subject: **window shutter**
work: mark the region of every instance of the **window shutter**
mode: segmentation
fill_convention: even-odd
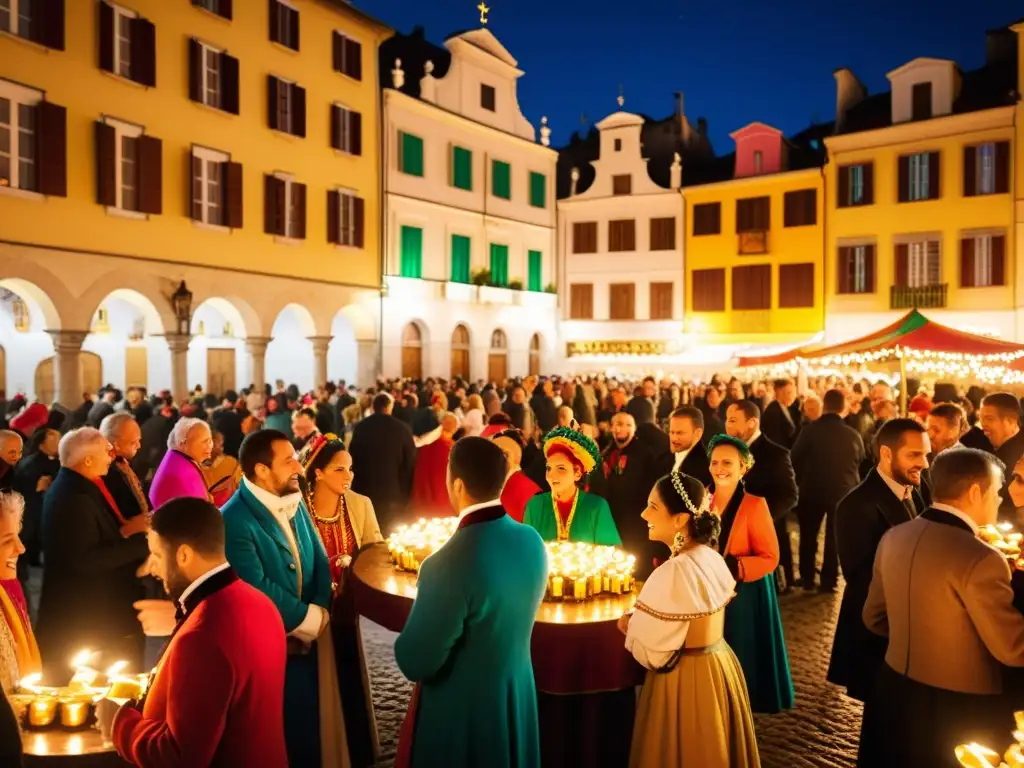
[[[102,0],[98,5],[99,45],[99,66],[101,70],[114,73],[114,10],[112,6]]]
[[[354,232],[354,247],[360,248],[364,248],[365,212],[365,203],[362,197],[353,197],[353,204]]]
[[[284,235],[284,228],[285,202],[284,197],[285,185],[284,181],[268,174],[265,178],[265,233],[275,235]]]
[[[876,246],[872,244],[865,246],[865,280],[866,292],[871,293],[875,293],[875,282]]]
[[[991,284],[994,286],[1001,286],[1006,284],[1005,267],[1005,241],[1006,239],[1004,235],[993,235],[991,239]]]
[[[221,91],[221,106],[224,111],[233,114],[238,115],[240,111],[239,86],[239,59],[222,52],[219,57],[220,65]]]
[[[288,9],[288,12],[291,17],[291,38],[288,42],[289,47],[296,51],[300,51],[300,15],[297,9]]]
[[[65,0],[33,0],[32,9],[35,20],[33,40],[51,49],[65,51]]]
[[[272,41],[280,41],[280,33],[278,9],[278,0],[268,0],[269,26],[269,39]]]
[[[343,58],[343,46],[344,38],[335,30],[332,35],[332,66],[335,72],[342,72]]]
[[[779,308],[805,308],[814,306],[814,263],[800,263],[798,264],[784,264],[779,266]]]
[[[961,287],[975,287],[975,241],[973,237],[963,237],[960,242],[960,283]]]
[[[345,43],[347,50],[346,62],[348,65],[348,70],[347,74],[354,79],[358,80],[362,80],[361,51],[361,44],[353,40],[346,40]]]
[[[751,228],[750,221],[750,208],[749,201],[745,199],[739,199],[736,204],[736,234],[747,232]]]
[[[802,198],[803,204],[804,223],[807,225],[817,225],[817,190],[810,189],[804,191]]]
[[[838,169],[838,192],[837,207],[847,207],[850,203],[849,199],[850,191],[850,174],[852,166],[840,166]]]
[[[138,137],[138,176],[139,180],[138,205],[138,210],[143,213],[152,214],[162,214],[162,143],[160,139],[147,135]]]
[[[341,218],[340,211],[341,197],[339,192],[334,190],[328,190],[327,195],[327,242],[338,245],[341,241],[340,234]]]
[[[837,289],[839,294],[847,294],[852,292],[851,278],[852,266],[852,249],[847,246],[840,246],[838,250],[838,287]]]
[[[898,202],[909,202],[909,168],[910,158],[907,156],[900,156],[898,159]]]
[[[909,248],[907,244],[897,244],[894,249],[895,255],[895,285],[902,287],[907,287],[909,280]]]
[[[305,89],[296,85],[292,84],[292,108],[293,112],[292,127],[292,131],[293,135],[304,138],[306,137],[306,94]]]
[[[287,86],[279,82],[277,78],[268,74],[268,89],[267,93],[268,115],[268,127],[273,130],[279,129],[278,116],[278,88]],[[275,1],[271,0],[271,4]]]
[[[220,7],[220,15],[224,18],[230,20],[233,18],[232,0],[220,0],[219,9]]]
[[[873,162],[868,162],[863,165],[863,197],[862,204],[874,204],[873,172]]]
[[[963,149],[963,195],[966,197],[977,195],[976,183],[977,165],[977,147],[973,146],[965,146]]]
[[[928,154],[929,160],[929,180],[928,199],[934,200],[941,198],[941,173],[940,152],[933,152]]]
[[[340,141],[341,125],[341,109],[336,105],[331,105],[330,110],[330,144],[333,149],[338,150],[342,149]]]
[[[306,184],[292,183],[292,194],[296,195],[296,199],[297,217],[295,237],[298,239],[306,239],[306,233],[307,206],[306,195]]]
[[[350,110],[349,116],[350,154],[357,156],[362,155],[362,148],[361,133],[362,129],[361,122],[361,113]]]
[[[132,21],[131,30],[132,37],[131,50],[131,65],[132,79],[141,84],[150,87],[156,87],[156,48],[155,25],[151,22],[141,17],[137,17]]]
[[[188,43],[189,61],[189,96],[190,100],[201,103],[203,100],[203,66],[202,57],[203,49],[196,39],[189,39]]]
[[[44,195],[67,197],[67,183],[66,108],[44,101],[38,104],[36,108],[38,131],[37,142],[37,158],[39,190]]]
[[[1005,141],[995,143],[995,193],[1007,193],[1009,189],[1010,153],[1010,147],[1009,142]]]
[[[106,206],[116,206],[116,187],[117,179],[116,156],[116,132],[114,128],[101,121],[96,121],[95,128],[97,187],[97,203]]]
[[[243,225],[243,171],[242,164],[235,162],[226,162],[223,169],[225,225],[232,229],[241,229]]]

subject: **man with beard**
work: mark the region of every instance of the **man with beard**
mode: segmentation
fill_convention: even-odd
[[[337,766],[347,761],[331,638],[328,628],[332,583],[328,559],[300,493],[299,478],[301,467],[289,438],[277,430],[263,430],[247,435],[241,446],[240,461],[244,477],[239,489],[223,508],[227,558],[240,577],[272,599],[288,632],[284,706],[286,747],[291,766]],[[327,667],[328,674],[321,674],[320,663]]]
[[[876,552],[882,536],[891,528],[915,518],[925,507],[919,491],[922,471],[926,468],[930,447],[925,427],[914,419],[896,417],[883,424],[876,436],[879,453],[878,463],[861,483],[841,500],[836,510],[836,538],[839,560],[846,584],[836,628],[827,681],[846,687],[848,696],[864,702],[871,689],[875,673],[885,654],[886,640],[868,631],[862,619],[862,611],[868,594]]]
[[[709,462],[702,439],[704,432],[704,420],[702,412],[694,406],[681,406],[672,413],[669,423],[669,437],[671,448],[671,463],[662,467],[658,475],[664,475],[674,471],[689,475],[699,480],[707,488],[712,482],[709,467]]]
[[[1005,467],[1014,467],[1024,454],[1024,432],[1021,431],[1020,424],[1022,410],[1020,402],[1013,394],[1006,392],[997,392],[986,396],[982,402],[979,421],[985,436],[991,444],[994,455],[1002,461]],[[1000,518],[1013,519],[1015,509],[1008,492],[1008,488],[1004,487],[1001,491]]]
[[[112,723],[112,739],[119,754],[133,765],[150,766],[173,764],[222,766],[251,765],[284,768],[288,765],[284,736],[285,637],[281,618],[271,599],[239,579],[225,557],[225,524],[217,508],[203,499],[184,497],[170,501],[154,513],[148,539],[151,568],[179,609],[177,624],[143,702],[129,701],[118,710]]]

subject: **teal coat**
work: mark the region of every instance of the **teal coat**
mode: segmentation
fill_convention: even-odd
[[[394,649],[399,668],[408,679],[421,684],[412,749],[412,768],[442,765],[453,768],[540,768],[540,755],[536,689],[530,653],[533,624],[547,585],[547,556],[538,533],[506,516],[462,528],[440,549],[423,562],[418,579],[418,595]]]
[[[331,577],[327,558],[306,508],[301,504],[292,521],[302,572],[302,591],[300,597],[296,569],[288,542],[276,520],[243,483],[222,509],[226,532],[226,554],[229,562],[241,579],[255,587],[268,596],[278,608],[287,633],[301,625],[311,603],[328,610],[331,600]],[[304,655],[288,655],[285,688],[285,735],[290,765],[319,766],[320,745],[317,654],[315,649]]]
[[[581,491],[569,532],[569,541],[611,546],[621,546],[621,539],[619,535],[607,501],[602,497]],[[532,497],[527,504],[524,515],[524,524],[536,529],[544,541],[556,541],[558,532],[553,503],[552,494],[548,492]]]

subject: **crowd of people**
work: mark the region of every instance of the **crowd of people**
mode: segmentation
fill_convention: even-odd
[[[10,694],[19,679],[39,670],[52,685],[64,682],[69,658],[83,646],[154,672],[147,696],[110,713],[113,742],[124,759],[138,765],[370,766],[380,751],[351,580],[352,560],[400,523],[423,516],[459,516],[458,532],[422,566],[414,608],[394,648],[399,670],[416,685],[398,756],[401,765],[758,766],[753,713],[773,714],[796,707],[778,596],[796,589],[833,593],[846,580],[827,679],[866,704],[858,765],[951,765],[954,744],[1002,734],[1024,688],[1011,668],[1024,666],[1024,592],[1003,556],[975,536],[981,526],[1015,517],[1024,500],[1021,402],[1011,393],[908,385],[906,417],[901,417],[890,383],[838,377],[750,382],[718,377],[696,385],[647,377],[635,383],[597,376],[514,380],[498,384],[457,380],[381,381],[366,390],[331,383],[303,396],[293,385],[207,395],[197,388],[187,402],[108,387],[73,410],[12,398],[0,429],[0,684]],[[532,625],[548,579],[542,540],[618,545],[636,556],[641,589],[634,610],[622,617],[623,649],[648,671],[644,687],[558,696],[535,690],[529,650]],[[24,596],[34,566],[43,572],[38,607]]]

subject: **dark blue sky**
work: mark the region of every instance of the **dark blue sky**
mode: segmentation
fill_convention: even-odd
[[[592,123],[615,110],[619,84],[623,87],[627,109],[662,118],[673,110],[673,92],[683,90],[689,119],[706,116],[716,153],[731,152],[730,132],[754,120],[770,123],[790,134],[807,126],[813,119],[828,120],[834,116],[835,84],[831,72],[842,65],[852,69],[873,94],[888,87],[885,73],[918,56],[951,58],[967,71],[984,63],[985,31],[1024,17],[1021,0],[930,0],[870,0],[841,4],[791,0],[705,0],[696,3],[685,0],[491,0],[490,27],[526,73],[520,81],[520,103],[527,117],[537,126],[541,115],[548,115],[555,145],[564,144],[585,114]],[[405,0],[356,0],[359,6],[404,33],[421,24],[436,44],[453,32],[480,26],[474,0],[430,0],[416,4]]]

